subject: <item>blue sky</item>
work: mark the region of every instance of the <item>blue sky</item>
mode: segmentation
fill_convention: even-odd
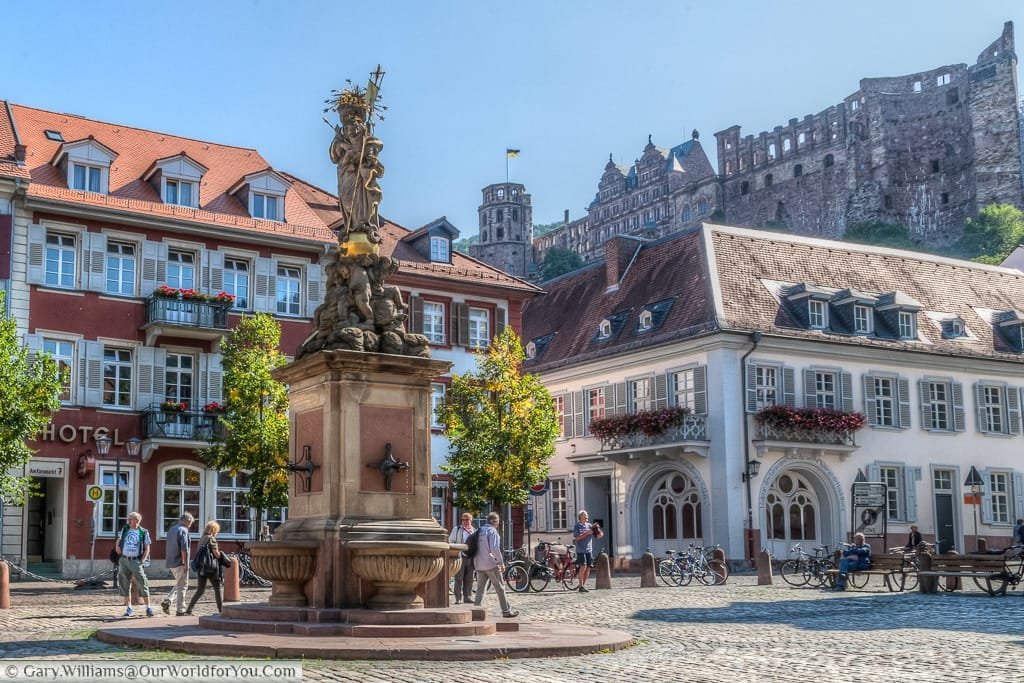
[[[623,164],[639,156],[649,134],[664,148],[686,140],[695,127],[711,156],[716,132],[737,123],[751,135],[823,109],[856,90],[860,78],[911,73],[948,64],[969,63],[1000,34],[1004,20],[1014,20],[1019,44],[1024,45],[1024,4],[1019,0],[896,0],[847,3],[793,0],[642,1],[568,0],[369,2],[178,1],[161,5],[101,1],[4,4],[6,63],[0,82],[1,100],[207,140],[256,148],[275,166],[334,192],[335,175],[326,153],[332,132],[321,120],[324,99],[348,79],[361,84],[378,62],[386,72],[381,93],[389,111],[376,130],[384,143],[383,215],[411,229],[445,214],[465,236],[475,235],[481,187],[505,180],[505,147],[523,150],[511,163],[511,180],[524,183],[532,196],[536,224],[584,215],[609,154]]]

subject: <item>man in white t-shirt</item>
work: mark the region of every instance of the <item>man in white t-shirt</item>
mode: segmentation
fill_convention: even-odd
[[[129,617],[134,615],[131,603],[131,594],[132,578],[136,582],[140,596],[144,599],[146,616],[154,616],[154,612],[150,605],[150,593],[145,568],[149,562],[151,543],[151,534],[140,525],[142,517],[140,513],[134,511],[128,514],[128,524],[122,529],[115,546],[120,556],[118,567],[119,577],[119,590],[124,600],[125,608],[124,616]]]

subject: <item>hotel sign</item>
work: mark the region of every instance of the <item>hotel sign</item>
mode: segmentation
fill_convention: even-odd
[[[88,425],[77,425],[69,424],[59,425],[51,424],[39,433],[38,440],[48,442],[59,442],[67,444],[79,443],[85,445],[91,444],[97,436],[109,435],[114,446],[125,446],[125,441],[121,439],[118,429],[111,429],[102,426],[96,427]]]

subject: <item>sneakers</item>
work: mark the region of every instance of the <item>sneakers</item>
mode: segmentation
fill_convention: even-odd
[[[161,602],[161,606],[163,613],[169,615],[170,613],[170,601],[166,599]]]
[[[177,611],[175,615],[175,616],[179,617],[184,616],[190,616],[191,614],[190,612],[182,611]]]
[[[150,607],[146,607],[145,614],[148,617],[152,617],[155,615],[154,610]]]
[[[582,593],[589,592],[589,589],[588,589],[584,586],[582,584],[578,587],[578,591]]]
[[[125,617],[129,617],[133,616],[134,612],[131,606],[128,607],[126,607],[124,614]]]
[[[518,616],[519,612],[514,610],[512,611],[506,612],[501,615],[505,618],[513,618]]]

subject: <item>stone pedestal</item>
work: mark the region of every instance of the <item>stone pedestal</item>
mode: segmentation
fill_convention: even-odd
[[[449,369],[449,362],[415,357],[336,350],[316,353],[275,371],[275,378],[289,385],[291,424],[291,462],[302,463],[307,452],[315,468],[310,476],[295,473],[290,486],[288,520],[275,534],[274,541],[308,541],[317,545],[316,571],[303,587],[310,608],[350,608],[372,604],[386,609],[443,606],[447,591],[426,584],[445,580],[444,565],[448,557],[447,533],[431,516],[431,472],[430,459],[431,381]],[[394,569],[403,557],[402,579],[384,579],[376,569],[386,566]],[[395,467],[387,468],[385,458],[389,444]]]

